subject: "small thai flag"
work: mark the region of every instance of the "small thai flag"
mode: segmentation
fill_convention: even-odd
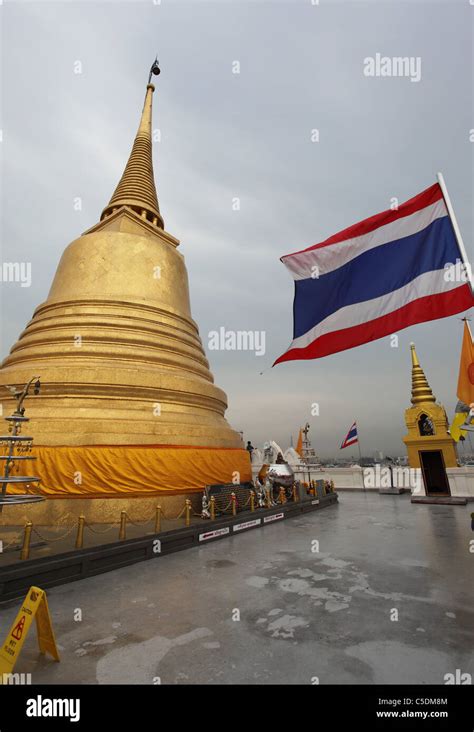
[[[468,309],[474,305],[469,266],[462,271],[459,264],[469,265],[441,173],[440,181],[393,210],[388,210],[364,220],[306,249],[280,258],[296,280],[293,309],[294,327],[293,340],[286,352],[275,361],[275,365],[284,361],[317,358],[355,347],[391,334],[415,324],[449,316]]]
[[[358,442],[357,426],[355,421],[350,428],[340,447],[342,449],[355,444]]]

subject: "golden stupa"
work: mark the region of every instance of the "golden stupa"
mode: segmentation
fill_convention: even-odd
[[[3,385],[22,385],[34,375],[41,376],[41,394],[27,400],[26,407],[37,460],[30,474],[40,475],[42,493],[52,497],[127,497],[185,493],[201,490],[207,484],[251,479],[250,460],[239,433],[231,429],[224,416],[227,405],[226,394],[215,385],[196,325],[191,316],[187,272],[183,256],[178,251],[179,240],[165,231],[154,182],[151,138],[153,85],[148,82],[142,116],[129,159],[117,187],[99,222],[70,244],[63,253],[46,302],[39,306],[0,368],[0,385],[4,415],[13,412],[15,402]]]

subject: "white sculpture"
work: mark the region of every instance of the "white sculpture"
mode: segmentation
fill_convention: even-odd
[[[469,404],[470,410],[466,417],[464,424],[460,425],[460,430],[474,432],[474,403]]]

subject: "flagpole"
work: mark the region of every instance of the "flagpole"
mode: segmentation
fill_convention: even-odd
[[[458,246],[461,260],[464,263],[472,295],[474,293],[474,286],[471,268],[460,230],[449,195],[443,175],[441,172],[437,172],[437,177],[453,228]]]
[[[467,431],[468,438],[470,446],[470,451],[471,457],[472,459],[473,451],[473,446],[471,438],[471,432]],[[466,324],[472,341],[474,340],[473,337],[468,318],[464,318],[464,320]]]
[[[357,433],[357,442],[359,454],[359,465],[361,469],[361,480],[363,489],[365,492],[365,487],[363,467],[361,463],[362,463],[361,450],[359,435],[359,430],[356,420],[355,422]]]
[[[469,319],[465,317],[465,318],[461,319],[466,323],[469,334],[470,334],[471,340],[472,341],[474,340],[473,337],[471,329],[469,323]]]
[[[355,422],[357,431],[357,442],[359,454],[359,461],[361,464],[361,450],[359,436],[359,430],[357,424],[357,422]]]

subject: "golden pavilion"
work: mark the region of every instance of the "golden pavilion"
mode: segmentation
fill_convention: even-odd
[[[455,442],[449,431],[449,424],[446,412],[443,406],[437,402],[419,361],[414,344],[411,344],[412,378],[411,407],[405,410],[405,420],[408,431],[403,438],[408,454],[408,463],[411,468],[421,468],[426,494],[441,495],[450,495],[449,483],[446,472],[446,468],[457,467],[458,463]]]

